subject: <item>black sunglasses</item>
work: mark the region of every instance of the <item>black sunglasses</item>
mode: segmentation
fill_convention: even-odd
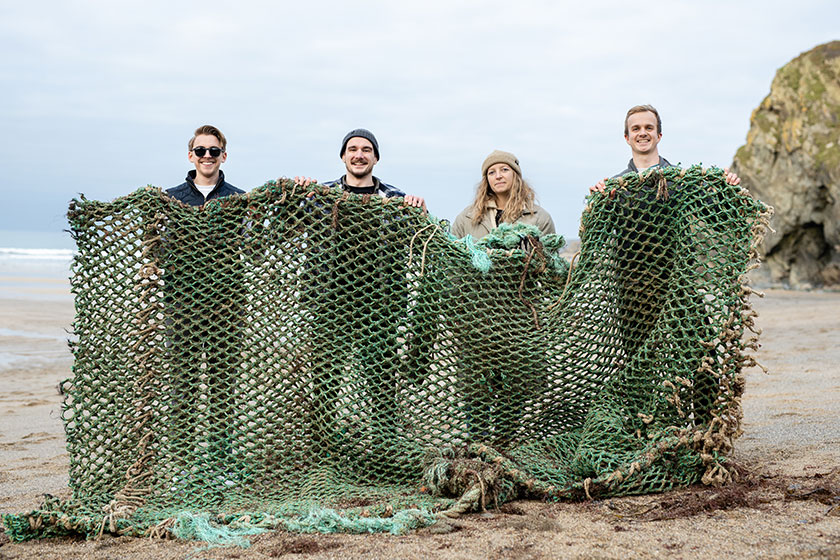
[[[208,150],[211,157],[219,157],[223,152],[222,148],[217,147],[213,147],[207,148],[199,146],[192,149],[197,157],[204,157]]]

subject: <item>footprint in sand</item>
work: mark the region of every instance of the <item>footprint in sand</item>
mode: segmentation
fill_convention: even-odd
[[[44,405],[48,405],[52,404],[52,402],[48,400],[35,400],[33,401],[28,401],[22,405],[28,407]]]
[[[39,432],[35,433],[31,433],[23,436],[22,435],[21,440],[35,439],[35,441],[44,441],[57,438],[56,436],[47,432]]]

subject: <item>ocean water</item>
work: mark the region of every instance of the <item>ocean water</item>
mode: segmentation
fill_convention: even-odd
[[[38,299],[59,300],[72,299],[69,282],[70,268],[75,251],[74,242],[68,233],[57,231],[48,232],[30,231],[0,230],[0,298],[11,299]]]
[[[0,248],[7,249],[36,249],[55,250],[60,249],[72,251],[75,247],[75,243],[68,232],[59,230],[49,231],[38,231],[6,230],[0,229]]]
[[[0,230],[0,300],[23,300],[72,301],[69,278],[71,265],[74,254],[74,243],[69,234],[60,231],[50,232]],[[0,375],[10,367],[19,368],[36,367],[45,360],[65,359],[67,352],[66,341],[70,335],[60,332],[39,332],[36,325],[31,328],[12,329],[1,326],[0,331]]]

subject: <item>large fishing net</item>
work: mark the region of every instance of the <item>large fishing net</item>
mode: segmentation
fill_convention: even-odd
[[[73,201],[68,216],[78,247],[71,278],[76,307],[73,378],[64,383],[63,415],[70,458],[70,499],[49,499],[32,513],[5,516],[6,531],[16,540],[62,534],[190,535],[280,528],[295,531],[404,531],[516,498],[577,499],[655,492],[694,483],[721,484],[734,476],[726,459],[739,432],[744,367],[752,364],[756,338],[746,279],[766,224],[767,208],[739,187],[727,185],[720,170],[669,168],[607,181],[607,193],[592,195],[581,221],[581,251],[572,266],[558,254],[563,239],[523,225],[504,226],[482,240],[452,238],[445,224],[395,199],[355,195],[321,186],[297,187],[287,180],[268,183],[245,195],[211,201],[199,208],[183,205],[155,188],[145,188],[112,202]]]

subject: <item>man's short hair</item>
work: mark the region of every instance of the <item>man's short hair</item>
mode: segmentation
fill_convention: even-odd
[[[193,148],[196,137],[200,135],[211,135],[217,138],[223,151],[226,151],[226,139],[223,133],[217,128],[211,125],[203,125],[196,129],[193,136],[190,140],[188,146],[190,152]]]
[[[657,123],[657,133],[662,134],[661,118],[656,108],[649,104],[637,105],[629,109],[626,115],[624,123],[624,135],[628,136],[629,132],[628,127],[628,121],[630,116],[637,113],[646,112],[650,112],[655,115]]]

